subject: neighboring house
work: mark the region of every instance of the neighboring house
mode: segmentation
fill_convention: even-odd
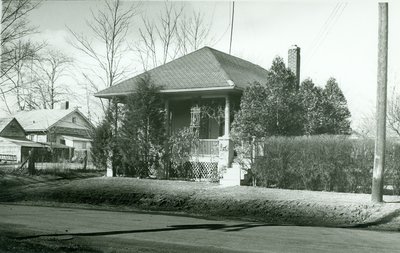
[[[27,138],[35,142],[43,143],[55,148],[63,148],[69,150],[69,158],[75,160],[82,160],[86,152],[90,156],[91,141],[90,132],[92,131],[93,127],[92,123],[77,109],[68,109],[68,106],[64,106],[65,109],[45,109],[29,111],[22,111],[17,113],[15,117],[20,123],[24,129],[27,135]]]
[[[37,154],[45,154],[47,150],[47,146],[44,144],[37,143],[29,140],[26,138],[26,134],[23,128],[15,118],[0,118],[0,163],[19,163],[25,161],[28,157],[30,150],[35,150]]]
[[[130,93],[134,92],[136,85],[141,79],[149,77],[151,82],[160,87],[160,93],[164,95],[166,103],[165,109],[167,114],[169,133],[176,131],[184,127],[195,126],[199,127],[200,139],[200,153],[191,160],[194,165],[201,163],[198,167],[209,172],[217,169],[221,170],[227,168],[227,174],[240,174],[240,168],[237,164],[233,164],[233,145],[230,136],[230,131],[232,108],[238,108],[243,90],[253,82],[265,83],[267,79],[267,70],[253,63],[208,47],[205,47],[134,77],[94,94],[96,97],[109,99],[116,98],[121,102]],[[213,118],[202,117],[200,123],[200,107],[205,104],[221,104],[223,109],[223,116],[220,120]],[[289,49],[289,67],[295,73],[299,73],[300,50],[297,46]],[[237,179],[231,184],[238,184]]]

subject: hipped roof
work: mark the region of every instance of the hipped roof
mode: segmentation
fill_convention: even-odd
[[[107,98],[124,95],[134,92],[137,83],[147,75],[155,85],[161,87],[160,92],[176,92],[188,90],[194,90],[233,89],[241,90],[254,82],[266,83],[267,75],[267,70],[253,63],[208,47],[205,47],[160,66],[119,83],[95,94],[96,97]]]

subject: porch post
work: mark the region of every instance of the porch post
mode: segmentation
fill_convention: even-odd
[[[225,98],[225,113],[224,132],[224,136],[229,137],[230,135],[230,100],[229,95],[226,95]]]
[[[231,167],[231,165],[233,158],[233,144],[231,139],[230,138],[230,100],[229,95],[225,95],[225,115],[224,136],[218,138],[219,142],[219,158],[218,165],[219,171]]]
[[[115,177],[117,174],[116,168],[113,163],[114,157],[114,151],[117,133],[118,131],[118,102],[116,98],[117,97],[113,97],[109,103],[109,106],[114,106],[114,117],[111,117],[111,129],[112,137],[109,144],[107,155],[106,166],[107,164],[106,175],[108,177]]]

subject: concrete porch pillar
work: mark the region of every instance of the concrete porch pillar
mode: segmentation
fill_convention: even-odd
[[[225,105],[224,116],[225,120],[224,125],[224,135],[225,137],[229,137],[230,135],[230,100],[229,95],[226,95],[225,98]]]
[[[110,151],[109,150],[108,155],[106,163],[107,164],[106,177],[114,177],[112,163],[112,151]]]
[[[224,112],[225,112],[224,132],[224,136],[218,138],[219,142],[219,152],[218,169],[220,170],[224,168],[230,168],[233,160],[233,143],[230,137],[230,99],[229,95],[225,95],[225,108]]]
[[[229,136],[223,136],[218,138],[219,144],[219,149],[218,166],[218,170],[220,171],[227,168],[231,167],[231,166],[233,159],[233,143]]]

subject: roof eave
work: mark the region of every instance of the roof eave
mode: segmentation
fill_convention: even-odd
[[[32,133],[44,133],[48,131],[48,129],[24,129],[27,134]]]
[[[240,91],[244,89],[241,88],[236,86],[220,86],[222,87],[217,87],[197,88],[192,88],[176,89],[160,90],[160,93],[165,94],[181,93],[185,93],[211,91],[229,91],[236,90]],[[99,94],[95,94],[94,96],[100,98],[104,98],[109,99],[115,97],[117,97],[126,96],[135,92],[131,91],[130,92],[118,93]]]

